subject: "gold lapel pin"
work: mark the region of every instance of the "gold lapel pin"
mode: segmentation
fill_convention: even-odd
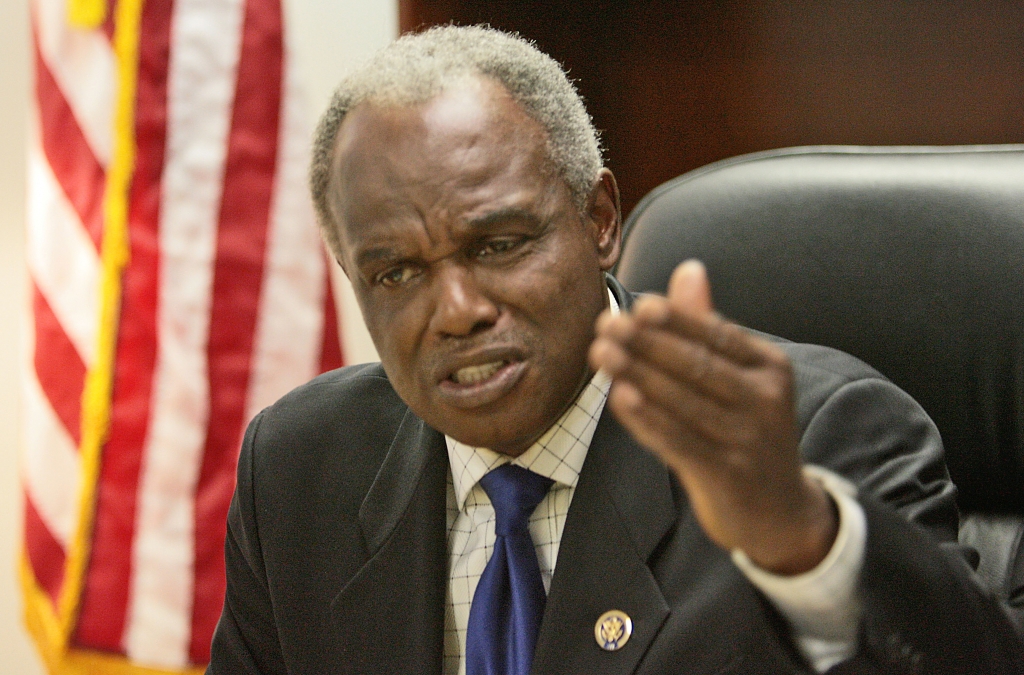
[[[595,638],[599,646],[606,651],[615,651],[623,647],[629,639],[632,633],[632,620],[627,614],[619,610],[609,610],[600,616],[595,625]]]

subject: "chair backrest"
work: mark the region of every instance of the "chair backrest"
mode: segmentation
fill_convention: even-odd
[[[673,266],[686,258],[700,258],[707,266],[717,309],[741,324],[797,341],[828,345],[853,354],[875,367],[918,400],[940,428],[965,523],[988,533],[971,542],[983,549],[995,542],[1007,562],[982,550],[983,564],[1017,566],[1024,587],[1024,554],[1019,540],[1024,527],[1024,145],[959,147],[807,147],[746,155],[697,169],[657,188],[641,201],[625,223],[625,248],[617,273],[624,285],[636,291],[664,291]],[[1013,569],[993,571],[993,584],[1007,583]]]

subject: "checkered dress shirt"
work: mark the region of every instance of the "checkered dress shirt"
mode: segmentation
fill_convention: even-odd
[[[563,417],[520,457],[513,459],[484,448],[472,448],[446,436],[451,471],[448,478],[447,505],[449,568],[444,637],[444,671],[446,675],[466,675],[464,659],[468,621],[473,595],[495,544],[495,511],[479,480],[492,469],[509,461],[554,480],[553,486],[531,516],[530,527],[546,593],[550,587],[566,517],[587,452],[610,389],[611,380],[602,372],[597,373]],[[835,544],[825,559],[816,569],[794,577],[778,577],[758,569],[741,551],[733,551],[733,560],[740,569],[775,605],[792,626],[797,647],[820,674],[854,653],[857,646],[856,632],[863,609],[856,588],[865,553],[866,525],[863,509],[855,499],[856,488],[842,478],[819,467],[804,466],[805,472],[820,482],[839,508],[839,527]],[[618,312],[618,305],[609,292],[612,311]]]
[[[447,498],[449,573],[445,618],[444,669],[445,675],[464,675],[466,639],[471,603],[477,584],[492,553],[496,537],[494,509],[479,480],[493,468],[511,462],[553,480],[554,484],[530,517],[530,530],[537,554],[545,591],[549,590],[567,514],[590,443],[606,401],[611,381],[604,372],[598,372],[585,387],[575,402],[551,428],[523,454],[514,459],[487,449],[467,446],[446,435],[451,470]],[[613,312],[618,312],[618,305],[609,291],[609,301]]]
[[[465,674],[464,654],[471,602],[477,585],[493,549],[496,537],[494,509],[479,480],[493,468],[510,462],[552,479],[554,484],[530,517],[530,532],[536,549],[545,591],[549,589],[557,558],[560,541],[570,503],[595,429],[608,393],[611,379],[599,371],[564,416],[523,454],[513,459],[484,448],[473,448],[446,437],[451,468],[448,496],[448,542],[450,573],[445,616],[445,674]]]

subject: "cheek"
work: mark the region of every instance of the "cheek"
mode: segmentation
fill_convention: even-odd
[[[538,276],[544,282],[536,285],[536,302],[557,320],[582,319],[589,326],[591,314],[596,320],[596,314],[604,305],[606,292],[603,274],[592,252],[582,249],[579,242],[574,241],[575,246],[562,247],[536,271]],[[567,326],[561,327],[571,333],[577,326]]]
[[[563,301],[569,301],[573,295],[578,295],[587,284],[582,282],[586,279],[591,279],[600,268],[593,251],[588,249],[586,240],[575,223],[561,225],[560,230],[538,246],[537,250],[529,258],[521,274],[517,275],[518,283],[525,287],[523,292],[538,297],[542,303],[556,305]]]
[[[415,357],[422,334],[422,324],[411,307],[397,307],[384,303],[368,302],[362,306],[364,319],[373,342],[389,376],[395,382],[409,380]]]
[[[547,264],[522,278],[510,295],[510,301],[532,327],[531,331],[549,368],[565,371],[581,368],[588,348],[594,337],[594,327],[597,317],[605,305],[606,293],[603,276],[598,273],[584,273],[578,264]]]

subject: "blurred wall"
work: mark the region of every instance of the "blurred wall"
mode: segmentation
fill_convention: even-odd
[[[798,145],[835,144],[891,145],[1012,143],[1024,138],[1024,3],[1001,0],[817,0],[808,3],[795,0],[551,0],[543,3],[515,0],[399,0],[402,30],[434,24],[485,22],[502,29],[519,31],[569,68],[607,147],[607,162],[618,178],[624,213],[657,184],[710,162],[748,152]]]
[[[12,675],[37,675],[43,671],[22,624],[20,590],[16,579],[20,552],[21,502],[18,480],[20,443],[19,400],[25,296],[24,226],[25,212],[25,131],[31,81],[29,61],[28,0],[1,0],[0,5],[0,201],[0,671]],[[295,55],[308,83],[311,125],[329,98],[332,88],[348,67],[397,35],[397,6],[390,0],[286,0],[286,19],[295,37]],[[351,319],[343,326],[347,359],[352,363],[376,358],[358,316],[358,308],[339,280],[344,315]]]
[[[16,675],[36,675],[43,671],[21,622],[21,597],[17,578],[22,504],[18,480],[20,363],[25,291],[24,247],[25,157],[24,133],[26,120],[29,85],[27,0],[8,0],[0,3],[0,176],[0,431],[0,579],[0,650],[4,671]]]

